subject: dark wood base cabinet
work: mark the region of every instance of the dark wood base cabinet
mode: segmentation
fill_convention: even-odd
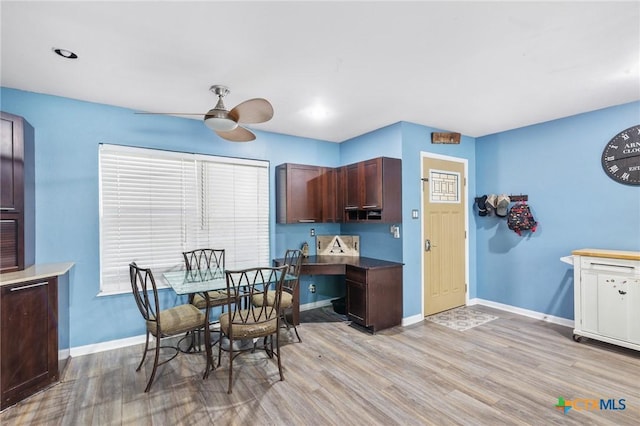
[[[56,328],[57,308],[57,278],[53,277],[45,280],[38,280],[2,287],[0,292],[1,322],[1,367],[2,409],[14,404],[37,391],[58,380],[58,345]]]
[[[346,305],[348,317],[355,323],[367,328],[374,332],[401,324],[402,320],[403,307],[402,293],[403,273],[401,265],[378,268],[371,268],[367,269],[346,265]]]
[[[0,289],[0,409],[3,410],[52,384],[58,380],[69,358],[69,277],[67,273],[72,263],[63,264],[37,265],[25,270],[23,275],[19,272],[3,274]]]

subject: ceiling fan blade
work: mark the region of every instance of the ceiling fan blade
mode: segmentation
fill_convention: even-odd
[[[229,111],[229,115],[234,118],[237,122],[248,123],[262,123],[268,121],[273,117],[274,111],[272,105],[266,99],[260,98],[254,98],[241,103]]]
[[[171,112],[139,112],[137,111],[133,113],[135,114],[150,115],[197,115],[201,116],[206,115],[203,113],[191,113]]]
[[[243,127],[239,126],[234,129],[234,130],[227,132],[216,131],[215,133],[222,138],[234,142],[247,142],[255,140],[255,134]]]

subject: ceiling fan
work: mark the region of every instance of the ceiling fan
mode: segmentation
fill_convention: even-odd
[[[204,115],[204,123],[210,128],[219,136],[224,139],[235,142],[245,142],[255,140],[255,134],[238,124],[249,124],[262,123],[268,121],[272,118],[274,113],[272,105],[266,99],[260,98],[250,99],[239,104],[230,110],[227,110],[223,102],[223,97],[230,93],[229,87],[221,85],[212,85],[209,90],[218,96],[218,101],[215,107],[211,109],[205,114],[199,113],[159,113],[137,112],[137,114],[189,115]]]

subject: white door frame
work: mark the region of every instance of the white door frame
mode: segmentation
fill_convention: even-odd
[[[426,158],[436,159],[448,161],[462,163],[464,167],[464,176],[467,181],[463,188],[463,196],[466,201],[464,212],[464,223],[466,236],[465,241],[465,282],[466,286],[465,297],[465,305],[469,305],[469,239],[470,235],[469,230],[469,217],[468,178],[468,159],[434,153],[421,151],[420,156],[420,160],[421,178],[426,177],[426,171],[424,170],[423,161]],[[424,211],[422,211],[424,206],[424,181],[421,180],[420,202],[421,218],[421,232],[420,251],[424,250],[424,243],[426,236],[424,226]],[[424,257],[421,253],[421,315],[424,319],[425,308],[424,303],[424,274],[425,268],[424,261]]]

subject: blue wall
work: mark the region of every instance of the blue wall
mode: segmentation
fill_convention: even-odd
[[[36,208],[36,263],[74,261],[76,266],[71,270],[70,341],[72,347],[108,341],[143,334],[144,328],[131,294],[97,297],[99,289],[99,205],[98,182],[98,143],[105,143],[266,160],[271,162],[270,192],[274,194],[274,167],[283,162],[308,163],[311,158],[316,165],[333,166],[339,163],[339,144],[257,131],[257,140],[249,144],[227,142],[219,138],[199,121],[167,116],[149,116],[135,115],[132,110],[3,88],[0,93],[2,111],[22,116],[35,128]],[[288,246],[298,246],[303,237],[293,233],[287,238],[283,238],[272,214],[271,223],[271,257],[279,257]],[[174,304],[177,298],[171,290],[163,291],[163,304]],[[303,301],[312,299],[303,286]],[[275,211],[275,196],[271,196],[271,211]],[[327,228],[326,233],[335,232],[330,225],[321,225]],[[319,232],[326,231],[317,226]]]
[[[606,177],[600,166],[600,155],[607,141],[621,130],[639,123],[640,102],[624,105],[476,139],[463,136],[460,145],[432,145],[429,133],[441,130],[402,121],[341,143],[341,144],[257,131],[257,140],[248,144],[231,143],[220,139],[199,121],[167,116],[140,116],[127,109],[2,88],[0,92],[1,110],[24,117],[36,128],[36,263],[71,261],[77,263],[71,272],[71,348],[143,334],[144,329],[130,294],[99,297],[98,143],[107,143],[266,160],[271,161],[271,208],[275,211],[274,166],[287,162],[334,167],[380,156],[402,158],[403,216],[400,239],[393,239],[387,225],[339,224],[277,225],[271,217],[271,257],[280,257],[285,249],[313,241],[308,232],[314,227],[317,234],[360,234],[363,255],[404,262],[404,318],[421,314],[421,262],[422,250],[421,219],[411,219],[411,209],[421,210],[421,152],[428,152],[468,159],[469,243],[470,251],[469,296],[567,318],[573,318],[572,269],[557,259],[577,248],[589,247],[640,250],[640,187],[623,186]],[[477,217],[472,208],[475,195],[502,193],[526,193],[541,225],[536,233],[521,238],[507,229],[504,221],[491,217]],[[344,289],[340,280],[332,277],[303,277],[301,284],[301,303],[310,303],[341,295]],[[163,293],[163,303],[175,303],[176,298],[170,290]],[[318,283],[318,294],[307,293],[309,282]]]
[[[620,131],[640,123],[640,102],[627,104],[479,138],[476,145],[477,161],[477,195],[493,193],[527,194],[534,216],[540,223],[535,233],[527,233],[521,237],[508,229],[505,220],[495,217],[474,217],[477,230],[477,297],[573,320],[573,270],[571,266],[560,262],[558,258],[571,254],[571,250],[589,247],[607,249],[640,250],[640,187],[619,184],[605,175],[600,162],[602,152],[607,142]]]
[[[469,197],[472,201],[476,187],[475,178],[475,138],[462,136],[460,144],[431,144],[431,133],[446,131],[441,129],[432,128],[405,122],[402,124],[403,194],[403,233],[404,285],[404,318],[422,313],[422,258],[423,250],[421,194],[422,190],[422,161],[421,153],[433,153],[468,160],[468,167],[467,184]],[[472,220],[472,202],[468,200],[469,220],[469,292],[471,298],[476,294],[475,230]],[[414,208],[420,212],[420,217],[412,220],[411,213]]]

